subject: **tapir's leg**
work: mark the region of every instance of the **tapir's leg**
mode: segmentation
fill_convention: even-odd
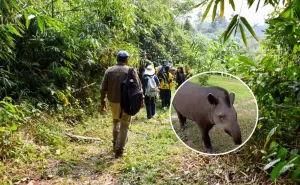
[[[186,119],[180,112],[176,110],[179,120],[180,126],[180,130],[184,130],[185,129],[184,125],[185,126]]]
[[[210,129],[214,126],[212,125],[207,125],[204,127],[199,126],[200,128],[201,133],[203,142],[204,142],[205,150],[206,153],[213,153],[213,149],[212,148],[210,139],[209,134]],[[202,124],[197,124],[200,125]]]

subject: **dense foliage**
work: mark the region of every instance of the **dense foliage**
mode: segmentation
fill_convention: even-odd
[[[258,124],[258,132],[254,136],[257,140],[258,147],[252,153],[261,156],[265,164],[264,170],[270,170],[270,176],[274,181],[279,175],[286,174],[295,182],[300,173],[299,150],[299,141],[300,127],[299,123],[300,117],[300,68],[299,64],[300,56],[299,44],[300,36],[300,13],[300,6],[299,1],[290,1],[286,8],[282,10],[275,11],[267,21],[270,26],[265,30],[266,38],[261,44],[261,51],[259,55],[255,56],[250,56],[246,53],[230,57],[230,62],[227,63],[230,67],[229,71],[241,77],[251,88],[256,96],[260,112],[260,116]],[[259,141],[263,137],[267,137],[264,143]],[[292,172],[287,174],[287,171]]]

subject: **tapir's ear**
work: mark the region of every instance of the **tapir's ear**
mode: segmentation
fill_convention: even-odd
[[[215,96],[210,93],[209,93],[207,97],[210,104],[214,105],[214,106],[218,104],[219,101],[218,100]]]
[[[234,93],[230,93],[229,97],[230,101],[230,104],[233,105],[235,98],[235,94]]]

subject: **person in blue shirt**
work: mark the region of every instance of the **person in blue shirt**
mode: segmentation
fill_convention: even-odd
[[[147,114],[147,118],[150,119],[155,115],[155,108],[156,96],[158,92],[159,80],[157,76],[155,74],[155,70],[152,65],[148,65],[145,71],[142,79],[143,89],[144,94],[145,98],[144,100],[146,108]],[[151,89],[154,87],[153,91],[151,91],[151,95],[147,94],[147,88],[149,92],[148,81],[150,80],[154,80],[155,82],[154,86],[152,86]]]

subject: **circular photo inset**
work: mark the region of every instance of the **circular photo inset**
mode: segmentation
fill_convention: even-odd
[[[219,72],[206,72],[192,77],[180,86],[175,93],[170,108],[170,118],[173,129],[179,139],[188,147],[198,152],[211,155],[222,155],[234,151],[246,143],[253,133],[257,125],[258,111],[256,100],[250,88],[238,78],[227,73]]]

